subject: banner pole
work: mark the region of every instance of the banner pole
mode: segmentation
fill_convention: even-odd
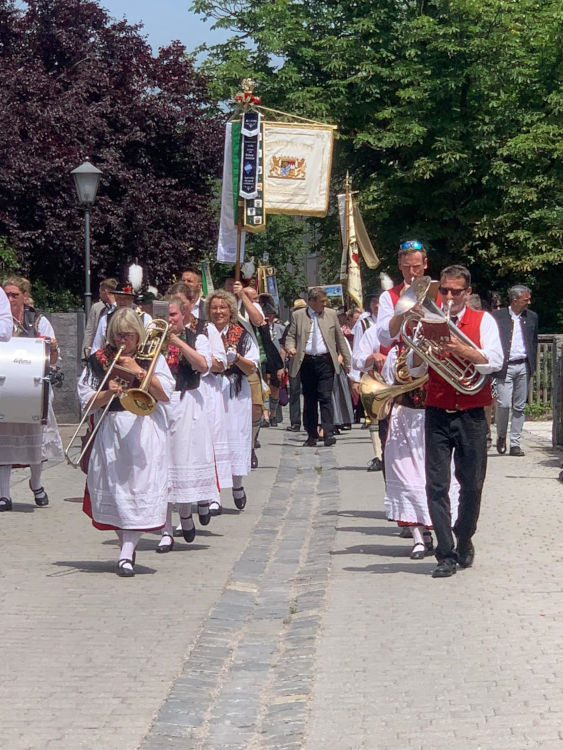
[[[238,206],[237,211],[237,233],[236,248],[235,271],[235,281],[240,281],[241,275],[241,251],[242,229],[241,213],[240,206]]]

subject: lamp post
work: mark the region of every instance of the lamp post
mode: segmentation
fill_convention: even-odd
[[[71,171],[74,181],[80,205],[84,208],[85,220],[85,283],[84,302],[86,319],[88,318],[91,305],[90,262],[90,210],[95,200],[102,172],[91,164],[89,161],[85,161],[78,167]]]

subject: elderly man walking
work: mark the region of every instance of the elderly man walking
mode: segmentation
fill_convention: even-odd
[[[509,306],[492,312],[499,329],[504,356],[503,367],[499,372],[495,373],[497,393],[496,423],[497,429],[497,450],[500,455],[506,453],[506,440],[510,408],[512,408],[512,416],[510,434],[510,456],[525,456],[520,446],[520,442],[524,421],[524,411],[532,375],[535,370],[536,365],[538,334],[538,315],[527,308],[531,301],[531,291],[527,286],[519,284],[509,288]]]
[[[336,442],[334,436],[333,411],[331,396],[335,374],[340,371],[339,354],[346,370],[350,369],[350,351],[339,324],[336,312],[326,306],[328,298],[323,287],[314,287],[309,290],[307,307],[294,312],[286,339],[286,350],[291,359],[290,368],[290,377],[300,376],[304,400],[303,422],[309,436],[303,445],[311,447],[316,446],[318,438],[318,414],[319,406],[325,446],[331,446]]]

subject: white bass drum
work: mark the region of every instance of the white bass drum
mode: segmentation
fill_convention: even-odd
[[[46,424],[49,394],[49,383],[47,376],[49,369],[49,345],[45,339],[37,338],[13,337],[9,342],[0,342],[0,423],[37,423]]]

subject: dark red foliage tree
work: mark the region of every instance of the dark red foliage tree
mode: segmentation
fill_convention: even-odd
[[[195,71],[192,60],[178,42],[162,49],[155,58],[137,26],[111,21],[105,11],[91,0],[29,0],[25,11],[17,10],[11,0],[0,0],[0,235],[16,250],[22,271],[52,287],[81,291],[83,275],[83,218],[75,197],[70,171],[88,157],[104,173],[92,215],[92,278],[122,274],[123,267],[137,257],[151,283],[163,287],[180,267],[213,246],[217,233],[216,208],[213,204],[214,182],[221,172],[223,119],[209,97],[206,78]]]

